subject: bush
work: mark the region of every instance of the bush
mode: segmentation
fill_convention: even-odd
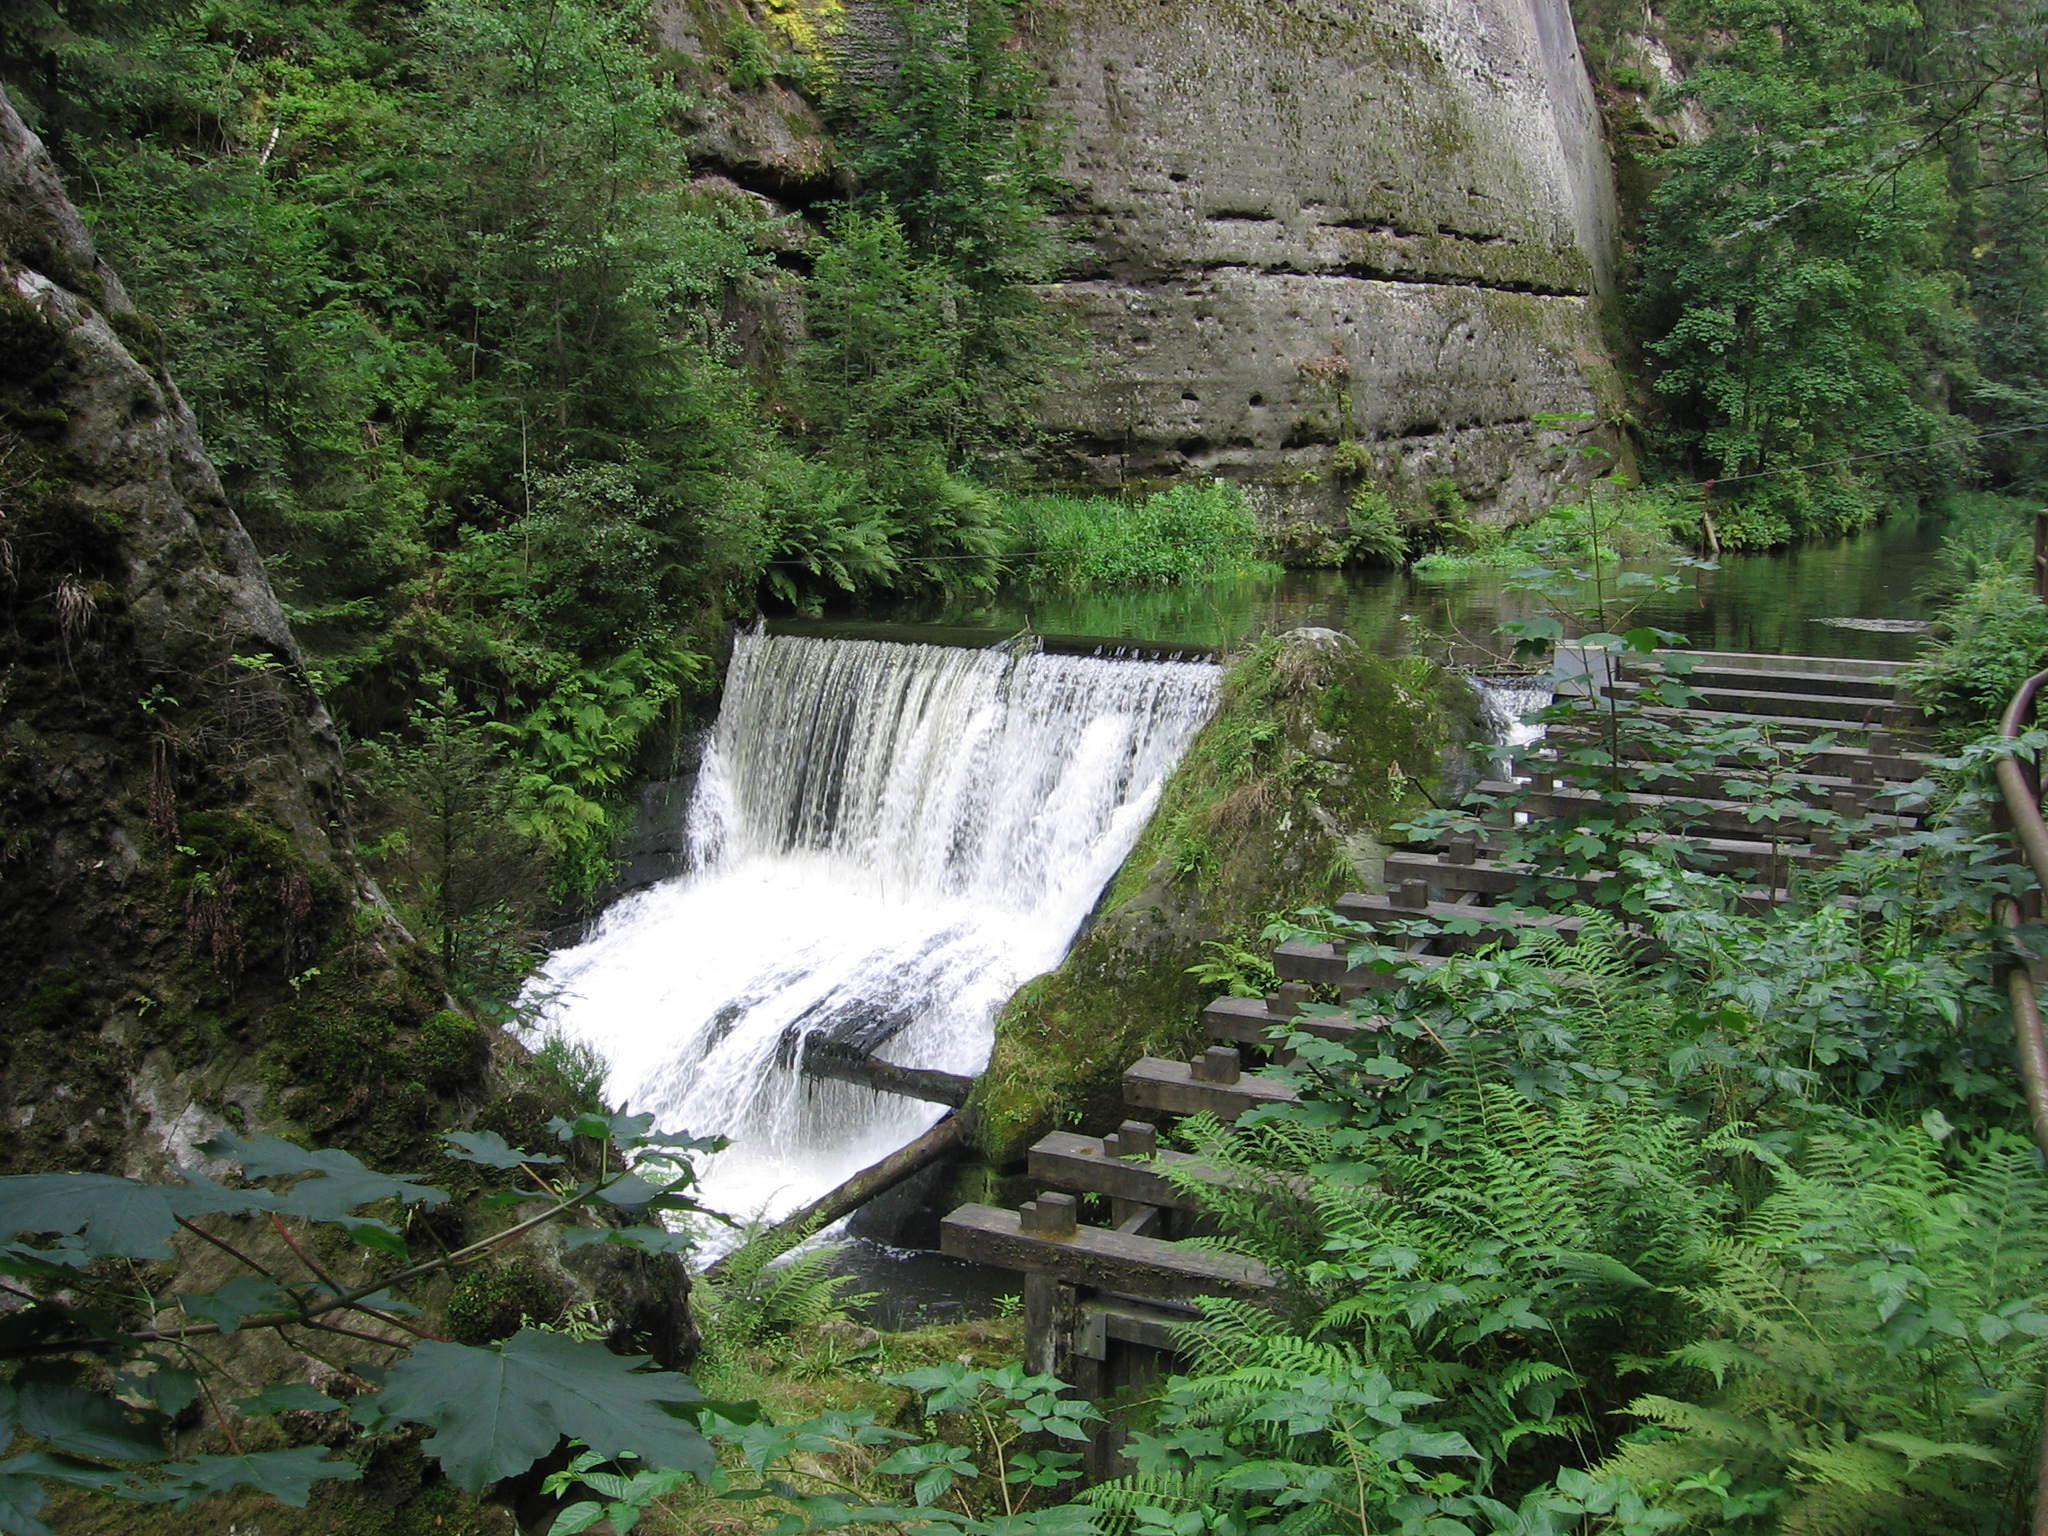
[[[1945,611],[1940,624],[1945,637],[1905,672],[1905,680],[1924,709],[1952,733],[1972,734],[1994,723],[2021,682],[2048,664],[2048,609],[2017,576],[1993,575],[1974,583]]]
[[[1039,583],[1064,586],[1164,585],[1259,571],[1260,523],[1236,486],[1220,480],[1187,482],[1140,499],[1043,495],[1020,498],[1009,506],[1009,545],[1021,571]]]

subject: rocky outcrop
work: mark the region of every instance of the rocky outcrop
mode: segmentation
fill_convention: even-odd
[[[1111,1130],[1124,1116],[1120,1074],[1140,1055],[1186,1058],[1202,1048],[1201,1008],[1233,982],[1272,989],[1258,935],[1273,914],[1330,901],[1345,890],[1377,888],[1384,842],[1399,822],[1432,804],[1464,762],[1455,746],[1474,734],[1470,690],[1423,658],[1382,658],[1328,629],[1302,629],[1261,640],[1231,663],[1218,712],[1184,754],[1144,832],[1062,965],[1020,987],[998,1019],[992,1055],[965,1111],[972,1147],[995,1169],[1017,1166],[1031,1143],[1050,1129]]]
[[[1501,515],[1549,499],[1559,474],[1534,417],[1604,409],[1614,393],[1598,312],[1609,278],[1614,205],[1596,111],[1563,0],[1307,0],[1282,6],[1227,0],[1048,0],[1028,10],[1028,43],[1047,74],[1050,113],[1070,122],[1066,161],[1080,269],[1057,293],[1106,354],[1094,380],[1052,402],[1047,425],[1066,435],[1073,468],[1096,482],[1205,472],[1269,484],[1298,499],[1329,502],[1340,490],[1328,459],[1341,442],[1395,495],[1449,478],[1470,502]]]
[[[344,815],[342,750],[256,552],[223,494],[193,417],[160,362],[158,335],[100,259],[40,144],[0,95],[0,676],[0,1109],[8,1117],[0,1173],[86,1168],[156,1178],[224,1128],[306,1136],[394,1169],[463,1176],[435,1154],[437,1129],[469,1123],[531,1145],[548,1116],[582,1107],[526,1067],[523,1051],[449,1007],[432,960],[407,934],[354,857]],[[597,1299],[618,1332],[676,1362],[693,1344],[678,1265],[628,1254],[591,1267],[578,1253],[551,1263],[567,1305]],[[457,1207],[453,1220],[492,1231],[503,1216]]]

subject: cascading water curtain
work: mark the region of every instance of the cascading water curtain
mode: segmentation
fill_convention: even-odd
[[[937,1106],[805,1075],[798,1069],[805,1036],[880,1042],[875,1054],[897,1064],[973,1073],[986,1062],[997,1011],[1022,982],[1058,964],[1104,886],[1134,844],[1181,752],[1215,707],[1219,669],[1206,663],[1147,662],[758,635],[741,636],[689,814],[693,872],[619,902],[584,944],[550,957],[532,994],[546,999],[541,1027],[590,1044],[605,1058],[613,1101],[656,1114],[663,1128],[731,1137],[735,1145],[707,1167],[708,1201],[741,1218],[787,1212],[919,1134],[943,1112]]]

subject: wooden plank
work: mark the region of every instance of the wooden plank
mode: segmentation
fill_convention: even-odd
[[[1661,706],[1647,706],[1640,711],[1644,717],[1683,727],[1731,729],[1751,727],[1780,741],[1801,742],[1826,734],[1836,739],[1865,737],[1874,732],[1901,733],[1903,726],[1881,718],[1873,722],[1859,723],[1839,718],[1794,717],[1712,705],[1684,710],[1667,709]]]
[[[1732,691],[1776,691],[1813,696],[1836,696],[1876,701],[1888,705],[1896,700],[1897,685],[1891,677],[1859,677],[1788,668],[1750,668],[1708,664],[1695,665],[1678,679],[1693,687],[1726,689]]]
[[[1196,1319],[1185,1312],[1171,1312],[1132,1301],[1099,1297],[1086,1299],[1078,1307],[1075,1353],[1089,1358],[1107,1359],[1109,1341],[1113,1340],[1169,1353],[1176,1352],[1173,1329]]]
[[[1268,1031],[1280,1027],[1337,1041],[1352,1041],[1363,1031],[1375,1031],[1384,1028],[1384,1020],[1376,1018],[1362,1022],[1343,1018],[1277,1013],[1269,1008],[1264,999],[1227,997],[1213,1000],[1203,1011],[1202,1021],[1208,1037],[1271,1048],[1275,1043]]]
[[[1688,797],[1676,794],[1636,793],[1627,795],[1625,803],[1646,812],[1666,814],[1674,831],[1693,826],[1744,841],[1761,841],[1774,832],[1797,842],[1806,842],[1815,825],[1795,817],[1773,818],[1753,822],[1747,819],[1748,808],[1742,801]],[[1480,783],[1474,793],[1490,795],[1519,794],[1518,809],[1538,818],[1564,818],[1603,806],[1599,792],[1575,788],[1538,789],[1501,782]],[[1886,833],[1907,828],[1908,820],[1887,812],[1858,813],[1858,819],[1868,820],[1875,832]]]
[[[1686,649],[1681,651],[1657,652],[1652,655],[1681,655],[1698,665],[1720,668],[1802,671],[1840,676],[1876,679],[1892,679],[1909,666],[1909,662],[1874,658],[1808,656],[1782,653],[1757,653]]]
[[[1293,1103],[1298,1098],[1294,1090],[1283,1084],[1256,1077],[1243,1077],[1233,1084],[1197,1082],[1188,1063],[1146,1057],[1127,1068],[1122,1079],[1124,1101],[1130,1106],[1177,1114],[1187,1114],[1208,1111],[1229,1122],[1250,1108],[1270,1104]]]
[[[1042,1273],[1079,1288],[1174,1301],[1189,1301],[1202,1296],[1229,1296],[1258,1301],[1272,1300],[1278,1291],[1277,1281],[1264,1266],[1239,1256],[1182,1247],[1171,1242],[1082,1226],[1070,1239],[1043,1238],[1022,1231],[1017,1212],[972,1203],[955,1210],[941,1222],[941,1251],[948,1256],[1030,1273]]]
[[[1301,941],[1294,941],[1277,946],[1272,957],[1276,972],[1285,979],[1306,981],[1314,984],[1374,990],[1395,990],[1406,984],[1401,975],[1374,969],[1369,966],[1352,968],[1345,955],[1351,946]],[[1401,956],[1404,963],[1430,968],[1443,964],[1445,956],[1410,950]]]
[[[1554,932],[1569,942],[1583,927],[1583,918],[1512,906],[1495,909],[1463,903],[1430,902],[1419,908],[1401,907],[1389,896],[1352,893],[1339,897],[1333,908],[1339,915],[1380,932],[1382,926],[1422,918],[1442,924],[1478,924],[1473,932],[1443,932],[1426,941],[1433,952],[1446,953],[1473,950],[1505,940],[1517,941],[1535,931]],[[1387,941],[1398,946],[1409,939],[1407,935],[1388,934]]]
[[[1406,880],[1423,880],[1434,890],[1468,892],[1491,896],[1509,896],[1525,889],[1531,880],[1540,879],[1572,887],[1578,899],[1593,899],[1599,883],[1598,877],[1539,876],[1527,866],[1482,859],[1466,864],[1452,864],[1437,854],[1398,852],[1389,854],[1385,862],[1385,878],[1391,885]]]
[[[1057,1188],[1087,1192],[1166,1208],[1199,1210],[1199,1202],[1178,1190],[1162,1170],[1168,1166],[1194,1164],[1197,1160],[1188,1154],[1161,1150],[1142,1162],[1110,1156],[1099,1139],[1066,1132],[1051,1132],[1031,1147],[1027,1158],[1030,1179]]]
[[[1756,687],[1707,687],[1694,687],[1701,711],[1848,723],[1881,728],[1894,721],[1903,722],[1921,718],[1917,707],[1888,699],[1848,697],[1837,694],[1807,694]],[[1612,694],[1628,699],[1640,693],[1644,685],[1620,681],[1609,685]]]
[[[1802,772],[1836,777],[1846,783],[1859,783],[1858,773],[1880,781],[1907,782],[1925,776],[1932,761],[1928,754],[1904,750],[1871,751],[1868,747],[1840,743],[1824,748],[1805,747],[1792,741],[1779,744]],[[1556,726],[1549,729],[1545,741],[1598,743],[1598,733],[1588,727]],[[1653,751],[1647,742],[1624,743],[1624,755],[1642,761]],[[1659,719],[1680,720],[1682,715],[1661,711],[1645,711]],[[1527,753],[1517,759],[1526,768],[1539,765],[1535,756]],[[1730,776],[1746,770],[1731,762]]]

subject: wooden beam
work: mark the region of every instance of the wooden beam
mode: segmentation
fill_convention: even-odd
[[[1260,1105],[1294,1103],[1298,1097],[1293,1089],[1283,1084],[1256,1077],[1243,1077],[1230,1085],[1197,1081],[1188,1063],[1147,1057],[1129,1067],[1122,1076],[1124,1102],[1134,1107],[1179,1114],[1209,1111],[1229,1122],[1247,1110]]]
[[[911,1143],[864,1169],[824,1195],[766,1229],[744,1246],[755,1247],[763,1241],[785,1241],[791,1246],[845,1216],[961,1146],[963,1136],[960,1118],[949,1113]],[[706,1267],[705,1278],[715,1279],[722,1275],[729,1254]]]
[[[1031,1147],[1028,1156],[1028,1173],[1032,1180],[1058,1188],[1082,1191],[1143,1204],[1176,1209],[1199,1209],[1199,1201],[1177,1189],[1164,1171],[1167,1167],[1194,1165],[1199,1161],[1188,1154],[1161,1150],[1142,1162],[1115,1157],[1105,1150],[1102,1140],[1066,1132],[1051,1132]]]
[[[1351,1041],[1361,1033],[1384,1029],[1385,1020],[1376,1018],[1361,1022],[1353,1019],[1273,1012],[1263,998],[1216,998],[1203,1010],[1202,1023],[1209,1038],[1268,1047],[1275,1043],[1267,1031],[1280,1027],[1337,1041]],[[1466,912],[1483,909],[1460,908]]]
[[[1048,1276],[1061,1283],[1091,1290],[1172,1301],[1189,1301],[1202,1296],[1228,1296],[1263,1302],[1276,1297],[1278,1282],[1264,1266],[1240,1256],[1188,1248],[1170,1242],[1083,1226],[1070,1238],[1042,1238],[1022,1231],[1017,1212],[972,1203],[954,1210],[941,1224],[942,1252],[951,1257]]]

